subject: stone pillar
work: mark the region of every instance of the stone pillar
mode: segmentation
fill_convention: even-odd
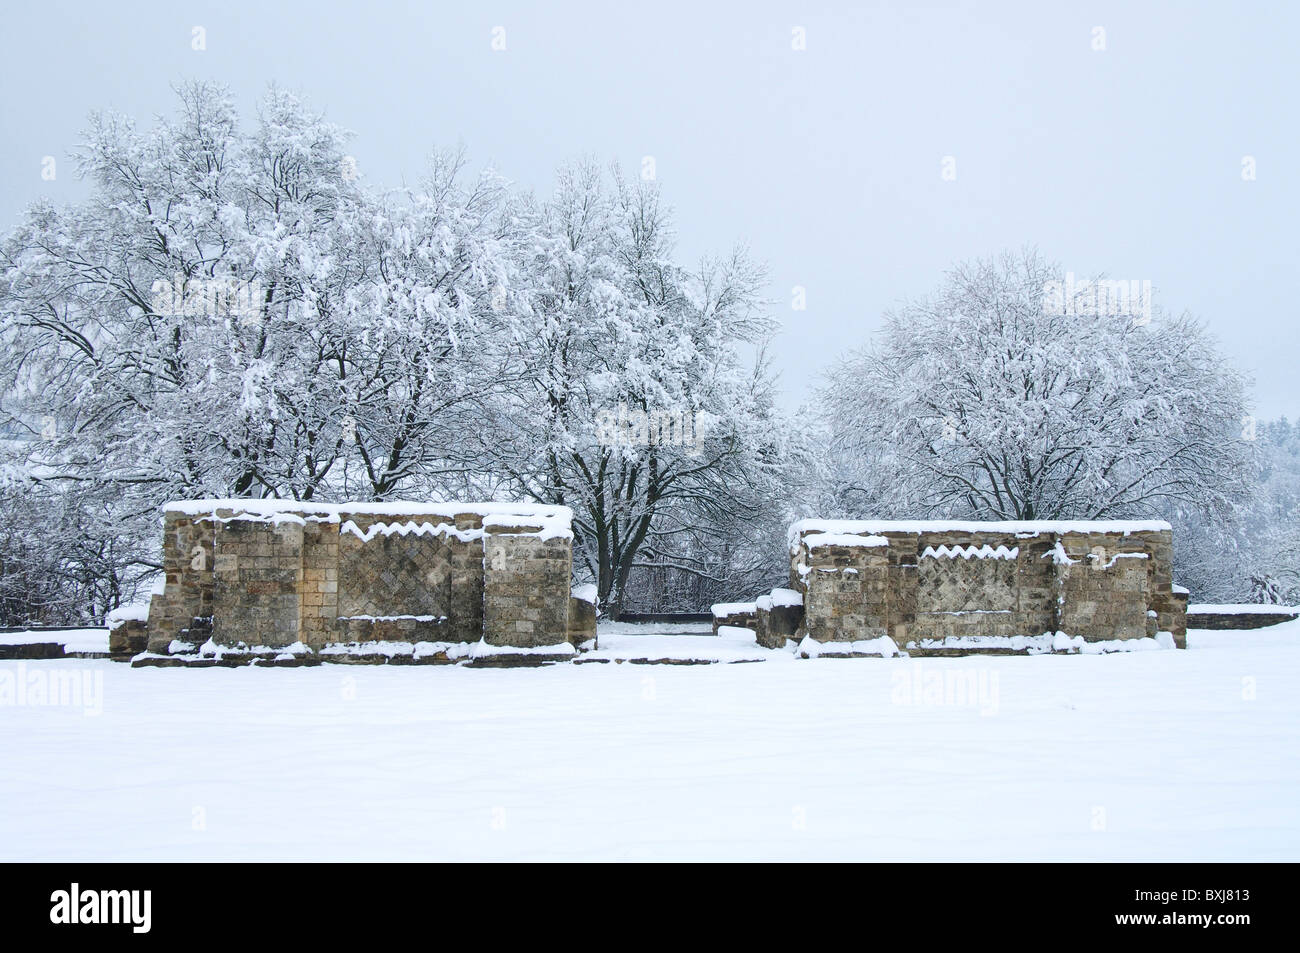
[[[1019,553],[1016,563],[1016,620],[1022,634],[1032,636],[1058,631],[1059,615],[1057,573],[1052,557],[1056,540],[1054,534],[1040,533],[1035,535],[1017,539]]]
[[[1136,639],[1154,635],[1155,619],[1148,619],[1150,554],[1144,551],[1141,539],[1114,534],[1062,533],[1057,540],[1065,558],[1058,555],[1056,561],[1060,590],[1059,630],[1069,636],[1080,636],[1089,641]]]
[[[1156,613],[1156,630],[1170,632],[1178,648],[1185,648],[1187,593],[1174,590],[1172,571],[1172,531],[1146,531],[1138,534],[1151,556],[1149,567],[1149,580],[1151,596],[1151,607]]]
[[[483,541],[483,638],[487,643],[500,646],[531,647],[555,645],[567,641],[569,628],[569,596],[572,568],[571,539],[564,537],[543,538],[541,525],[486,525]]]
[[[771,594],[760,597],[755,604],[757,610],[754,628],[757,643],[765,648],[778,649],[783,648],[788,640],[795,640],[804,618],[803,595],[796,590],[784,589],[774,589]]]
[[[300,518],[277,521],[235,517],[220,525],[216,537],[217,557],[215,571],[214,613],[212,639],[222,646],[236,646],[242,643],[251,646],[284,647],[302,640],[301,624],[303,569],[304,521]],[[322,593],[313,593],[314,608],[320,608]]]
[[[164,592],[151,598],[148,622],[148,651],[165,653],[173,640],[185,638],[185,631],[192,627],[197,619],[210,619],[214,610],[215,523],[210,519],[169,512],[164,515],[164,541],[162,553],[165,582]]]
[[[804,537],[800,545],[800,560],[794,571],[801,579],[805,598],[804,633],[818,642],[874,640],[889,634],[889,559],[887,541],[864,545],[844,544],[817,541],[815,537]],[[878,538],[864,537],[865,542]]]
[[[568,641],[576,647],[581,647],[584,643],[597,639],[597,625],[598,617],[597,606],[588,600],[571,596],[569,602],[568,633]]]
[[[1177,648],[1186,649],[1188,592],[1184,591],[1172,591],[1169,597],[1172,604],[1168,611],[1168,628],[1164,631],[1170,631]],[[1164,615],[1160,623],[1164,625]]]
[[[137,654],[146,650],[148,639],[147,623],[143,620],[131,619],[110,623],[109,640],[109,655],[116,660],[127,660]]]
[[[301,600],[299,608],[299,632],[301,640],[316,651],[335,638],[337,618],[339,614],[339,591],[340,539],[338,522],[326,522],[308,519],[303,528],[301,588]]]
[[[452,642],[469,643],[480,641],[484,633],[485,573],[485,542],[477,538],[468,540],[452,537],[448,542],[450,580],[447,639]],[[482,530],[483,517],[479,513],[465,512],[454,515],[454,525],[459,532],[464,533]],[[567,596],[569,584],[566,580],[564,591]]]

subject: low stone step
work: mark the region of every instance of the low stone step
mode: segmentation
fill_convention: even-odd
[[[16,644],[0,644],[0,660],[21,659],[25,660],[65,658],[64,645],[57,642],[32,642]]]

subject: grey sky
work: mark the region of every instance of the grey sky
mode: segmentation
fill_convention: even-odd
[[[1016,3],[949,4],[577,3],[117,3],[99,5],[37,2],[7,7],[0,42],[0,210],[7,228],[33,199],[73,200],[84,194],[65,160],[91,108],[113,107],[144,119],[174,109],[170,84],[197,76],[230,84],[245,116],[271,80],[303,93],[334,121],[357,132],[353,150],[364,177],[382,185],[417,179],[431,147],[465,145],[474,165],[491,164],[519,183],[545,191],[557,164],[585,153],[620,162],[632,173],[651,155],[666,197],[677,209],[681,252],[690,257],[744,240],[770,266],[776,315],[786,326],[774,349],[789,404],[807,399],[814,376],[842,349],[862,343],[890,305],[932,289],[952,262],[1031,242],[1072,271],[1152,281],[1158,304],[1205,317],[1239,366],[1255,376],[1259,415],[1300,417],[1300,390],[1292,386],[1299,340],[1295,286],[1300,128],[1296,105],[1300,4]],[[46,154],[61,161],[55,181],[40,178]],[[806,288],[807,311],[790,310],[792,287]],[[1256,158],[1257,181],[1242,179],[1242,157]],[[941,178],[943,157],[956,158],[956,181]],[[195,25],[206,30],[206,50],[191,49]],[[806,51],[791,49],[796,26],[806,31]],[[505,51],[492,50],[494,27],[504,28]],[[1105,28],[1105,51],[1092,49],[1097,26]]]

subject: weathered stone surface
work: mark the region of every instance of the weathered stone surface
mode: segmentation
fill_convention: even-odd
[[[597,607],[587,600],[571,597],[569,603],[568,640],[576,647],[595,639],[597,635]]]
[[[795,639],[804,617],[804,607],[800,605],[760,605],[758,609],[758,618],[755,630],[757,643],[766,648],[777,649],[782,648],[788,640]]]
[[[483,537],[484,594],[483,637],[488,644],[521,647],[548,646],[568,641],[570,596],[569,589],[572,572],[571,547],[562,541],[498,529]],[[555,598],[554,593],[563,589],[564,599]]]
[[[487,636],[493,644],[520,647],[557,644],[569,639],[571,551],[567,509],[521,506],[521,512],[547,510],[536,524],[500,504],[456,504],[463,512],[432,506],[427,513],[408,504],[340,506],[231,500],[169,506],[164,519],[165,588],[151,599],[145,647],[151,653],[168,656],[175,641],[196,650],[210,638],[218,647],[286,647],[300,641],[315,651],[331,643],[379,641],[473,643]]]
[[[1088,524],[1076,533],[1058,524],[967,524],[952,530],[932,524],[893,524],[866,538],[825,533],[808,544],[809,529],[792,540],[790,586],[804,594],[805,609],[801,632],[821,643],[852,642],[888,636],[900,647],[922,639],[1032,635],[1059,631],[1091,641],[1142,638],[1169,631],[1180,648],[1185,644],[1186,597],[1172,591],[1172,531],[1121,524]],[[775,636],[759,634],[764,644],[775,644]],[[772,623],[760,620],[759,630]]]
[[[53,659],[65,657],[64,647],[62,643],[54,642],[30,642],[15,644],[0,644],[0,660],[31,659]]]
[[[1225,612],[1199,612],[1187,613],[1187,626],[1198,629],[1221,630],[1244,630],[1266,627],[1292,621],[1297,618],[1297,612],[1293,611],[1229,613]],[[1186,600],[1186,594],[1181,597]],[[1277,609],[1283,610],[1284,606]]]
[[[716,604],[712,609],[712,632],[716,636],[722,626],[756,629],[758,622],[758,612],[756,603]],[[740,609],[741,604],[748,608]]]
[[[146,650],[148,643],[148,630],[146,621],[132,619],[120,622],[111,628],[109,634],[109,652],[111,657],[119,659],[129,658]]]
[[[214,545],[215,525],[212,521],[196,520],[189,516],[169,512],[164,515],[163,563],[166,586],[164,593],[151,598],[148,622],[148,651],[165,653],[169,644],[180,636],[182,629],[189,627],[194,618],[211,616],[214,592]]]

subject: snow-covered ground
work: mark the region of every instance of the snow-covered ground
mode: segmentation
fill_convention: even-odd
[[[702,666],[591,664],[532,669],[358,666],[287,669],[137,669],[101,660],[0,662],[0,688],[21,678],[46,685],[75,674],[95,704],[0,704],[0,860],[465,859],[797,859],[1300,860],[1300,621],[1262,630],[1190,633],[1190,650],[1071,656],[816,660]],[[606,652],[628,651],[636,629],[607,632]]]
[[[18,645],[23,644],[52,643],[62,644],[66,653],[88,652],[95,653],[107,653],[109,649],[109,630],[105,628],[84,628],[77,629],[37,630],[0,633],[0,644]]]
[[[583,656],[584,664],[599,659],[618,661],[641,660],[735,662],[773,661],[791,663],[796,660],[793,652],[766,649],[757,645],[753,630],[727,626],[720,627],[719,636],[713,636],[707,624],[653,624],[605,623],[599,628],[598,649]]]
[[[1247,604],[1190,604],[1187,608],[1187,613],[1208,614],[1298,614],[1300,610],[1293,606],[1252,603]]]

